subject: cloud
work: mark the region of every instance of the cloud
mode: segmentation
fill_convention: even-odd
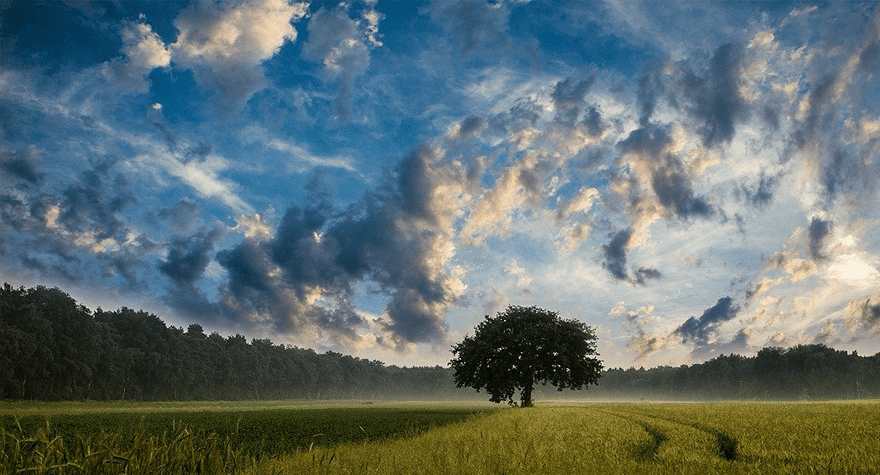
[[[131,289],[145,286],[142,280],[143,271],[148,266],[146,258],[157,250],[157,246],[134,227],[124,215],[136,203],[130,182],[119,174],[114,161],[104,160],[73,177],[63,188],[54,190],[48,187],[37,192],[20,193],[15,196],[0,192],[0,218],[4,222],[3,237],[0,241],[0,253],[4,261],[4,273],[24,269],[73,285],[108,285]]]
[[[366,9],[360,21],[350,18],[347,4],[341,4],[336,9],[328,10],[323,7],[313,14],[308,26],[309,37],[302,49],[303,58],[321,63],[328,78],[340,80],[334,103],[336,112],[341,119],[347,120],[353,110],[355,79],[366,72],[369,66],[371,49],[383,45],[378,39],[378,24],[382,17],[375,9],[370,8]]]
[[[683,343],[692,344],[698,347],[705,347],[711,338],[717,335],[720,326],[724,323],[734,318],[739,311],[740,307],[733,304],[732,297],[722,297],[717,301],[715,305],[706,310],[699,318],[691,317],[682,324],[674,333],[681,337]]]
[[[832,223],[815,216],[810,223],[808,232],[809,238],[809,243],[808,245],[810,254],[814,260],[821,260],[826,258],[822,251],[825,241],[831,231]]]
[[[482,195],[473,206],[469,215],[460,232],[461,238],[466,244],[474,246],[480,244],[487,238],[494,235],[502,236],[510,232],[513,221],[513,216],[516,211],[541,202],[542,198],[540,187],[539,169],[540,165],[538,157],[533,154],[526,154],[516,163],[504,169],[496,180],[493,187]]]
[[[623,316],[628,323],[636,332],[630,339],[626,346],[636,353],[636,361],[643,362],[652,355],[660,351],[667,346],[668,341],[666,337],[653,335],[650,334],[647,328],[651,323],[661,319],[653,313],[655,308],[653,304],[640,307],[636,310],[627,312],[625,302],[622,301],[617,303],[609,314],[612,316]]]
[[[188,236],[199,227],[202,225],[201,210],[199,206],[194,200],[187,198],[181,198],[171,206],[160,209],[155,215],[160,220],[166,224],[165,229],[171,234],[177,234],[181,236]]]
[[[131,189],[131,184],[123,175],[110,173],[114,163],[105,161],[82,173],[78,180],[67,187],[62,193],[63,199],[59,205],[59,213],[55,222],[64,229],[80,234],[81,239],[90,236],[86,241],[100,241],[117,238],[124,234],[124,225],[118,216],[119,212],[136,201]]]
[[[755,349],[750,343],[756,335],[756,331],[749,327],[744,327],[738,331],[729,341],[718,340],[708,344],[695,347],[691,353],[691,357],[699,361],[704,361],[720,354],[746,354],[754,351]]]
[[[793,282],[798,282],[802,281],[808,277],[817,273],[818,269],[815,263],[809,260],[800,258],[792,251],[777,251],[772,255],[768,261],[767,267],[784,269],[789,279]]]
[[[356,285],[371,285],[388,298],[384,315],[372,323],[388,334],[378,338],[379,343],[404,349],[413,343],[435,343],[445,341],[447,328],[443,320],[446,309],[464,293],[465,285],[447,268],[453,254],[452,223],[460,215],[456,203],[462,171],[442,164],[440,151],[424,148],[414,152],[401,162],[382,187],[366,194],[359,202],[344,210],[335,210],[319,183],[310,184],[309,203],[306,207],[290,206],[272,238],[246,239],[235,247],[218,253],[218,260],[229,276],[225,312],[238,322],[262,321],[283,332],[295,335],[310,331],[323,335],[336,335],[349,345],[359,340],[357,333],[371,323],[359,314],[351,302]]]
[[[744,184],[737,188],[737,194],[745,198],[745,202],[750,205],[760,209],[765,208],[772,203],[775,193],[780,181],[780,177],[776,176],[768,176],[762,171],[755,186],[750,187]]]
[[[26,152],[8,152],[6,151],[0,152],[0,169],[11,176],[19,179],[32,185],[39,185],[42,180],[44,175],[38,169],[37,154],[34,149],[30,149]]]
[[[215,103],[222,112],[229,112],[240,110],[253,94],[265,86],[265,75],[259,67],[261,63],[277,54],[286,41],[296,41],[297,33],[291,22],[297,21],[307,14],[307,3],[290,3],[285,0],[254,0],[250,1],[236,1],[220,4],[213,2],[194,2],[180,12],[174,23],[179,33],[176,41],[167,47],[171,51],[174,64],[193,70],[196,80],[216,91]]]
[[[558,82],[554,88],[551,96],[556,114],[556,121],[567,124],[573,124],[579,120],[586,96],[596,79],[593,75],[582,79],[571,77]]]
[[[503,2],[497,2],[457,0],[436,0],[431,2],[429,13],[432,20],[441,26],[446,33],[451,44],[462,58],[468,59],[496,53],[508,47],[509,41],[507,30],[508,19],[510,12],[508,6]]]
[[[147,77],[153,69],[168,67],[171,61],[171,53],[160,37],[152,29],[150,25],[139,22],[130,22],[123,25],[120,31],[120,35],[122,39],[122,52],[125,58],[116,58],[102,65],[101,70],[103,76],[124,89],[134,92],[141,92],[147,90],[149,86]]]
[[[450,137],[457,139],[463,139],[471,137],[477,133],[486,125],[486,121],[480,117],[470,116],[455,125],[450,133]]]
[[[856,341],[861,338],[880,335],[880,295],[872,295],[863,301],[849,301],[846,308],[846,315],[843,322],[850,333],[850,341]]]
[[[517,285],[520,287],[528,287],[533,280],[526,272],[526,270],[518,264],[514,258],[504,269],[508,275],[517,279]]]
[[[689,105],[686,110],[699,124],[698,130],[704,145],[710,147],[719,146],[730,142],[734,135],[737,122],[747,119],[749,111],[741,94],[739,84],[740,70],[744,51],[741,45],[733,43],[727,43],[718,47],[713,54],[703,75],[698,75],[690,71],[683,74],[679,81],[678,88],[684,102]]]
[[[602,265],[616,280],[628,280],[628,276],[626,266],[626,252],[632,233],[631,229],[626,229],[613,234],[609,243],[602,246],[603,257],[604,259]]]
[[[243,139],[245,143],[261,145],[267,149],[277,151],[286,155],[287,168],[292,172],[301,173],[319,167],[340,168],[348,171],[355,172],[354,160],[350,157],[341,155],[329,156],[323,156],[313,153],[301,144],[273,136],[264,127],[250,126],[243,132]]]
[[[629,164],[630,176],[619,177],[622,188],[627,194],[629,212],[637,222],[649,222],[656,218],[656,212],[650,204],[654,199],[668,218],[688,219],[692,216],[705,218],[714,214],[714,209],[706,199],[696,196],[693,189],[693,182],[698,172],[687,167],[677,153],[681,148],[683,138],[672,132],[669,127],[655,124],[648,124],[638,129],[634,130],[623,140],[617,144],[621,152],[618,165],[622,170]],[[644,196],[649,187],[654,196]]]
[[[221,235],[220,229],[216,228],[212,230],[203,230],[186,239],[178,239],[172,242],[166,258],[159,263],[159,270],[169,278],[175,285],[191,288],[202,275],[207,267],[211,259],[210,254]]]
[[[662,277],[662,273],[654,268],[642,267],[637,268],[633,267],[633,277],[630,276],[626,267],[627,261],[627,251],[631,243],[633,234],[631,228],[627,228],[611,235],[611,241],[601,247],[603,259],[602,265],[611,275],[615,279],[627,282],[634,285],[647,285],[649,280],[654,280]]]

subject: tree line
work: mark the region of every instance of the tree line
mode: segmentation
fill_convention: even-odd
[[[177,400],[320,399],[449,399],[474,398],[474,392],[456,388],[450,370],[442,367],[400,367],[332,352],[318,354],[314,350],[274,344],[268,339],[247,339],[240,334],[224,337],[216,333],[206,334],[200,325],[192,324],[186,329],[166,325],[157,315],[124,307],[114,311],[91,311],[57,288],[14,288],[5,283],[0,293],[0,397],[7,399],[66,400],[98,399]]]
[[[703,363],[689,366],[662,366],[650,369],[636,368],[606,370],[594,395],[601,397],[641,397],[655,399],[684,400],[693,399],[735,400],[808,399],[863,399],[880,397],[880,353],[866,357],[818,344],[806,344],[789,348],[769,347],[759,350],[755,356],[748,357],[734,354],[718,356]]]
[[[206,334],[198,323],[185,329],[166,325],[157,315],[124,307],[114,311],[97,310],[93,312],[56,287],[14,288],[5,283],[0,291],[0,398],[44,400],[120,399],[157,400],[338,399],[485,399],[471,389],[457,389],[451,367],[401,367],[333,352],[319,354],[313,350],[235,335]],[[880,398],[880,352],[869,358],[819,345],[803,345],[785,349],[772,347],[762,349],[755,356],[723,355],[700,364],[651,368],[605,369],[597,386],[587,390],[558,392],[552,387],[536,387],[536,400],[559,397],[586,398],[725,399]]]

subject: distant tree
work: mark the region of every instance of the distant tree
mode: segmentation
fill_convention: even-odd
[[[535,384],[550,384],[561,390],[565,388],[578,389],[598,382],[603,366],[597,358],[596,345],[597,338],[593,329],[582,322],[572,319],[568,320],[560,318],[557,313],[535,307],[510,306],[493,318],[487,317],[476,327],[474,337],[468,336],[451,348],[454,356],[450,363],[457,387],[470,387],[479,391],[484,388],[493,402],[507,401],[513,406],[515,391],[520,390],[522,407],[532,406],[532,394]]]

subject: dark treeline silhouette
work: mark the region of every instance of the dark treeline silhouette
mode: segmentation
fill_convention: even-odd
[[[664,366],[648,369],[611,369],[604,372],[598,388],[593,395],[599,397],[643,398],[678,400],[701,399],[747,400],[792,399],[863,399],[880,397],[880,353],[867,357],[819,344],[808,344],[788,348],[768,347],[760,350],[755,356],[721,355],[700,364],[676,367]]]
[[[0,292],[0,398],[48,400],[94,399],[181,400],[312,399],[408,399],[413,400],[466,399],[485,400],[484,396],[466,388],[456,388],[450,367],[400,367],[332,352],[318,354],[314,350],[274,344],[269,340],[205,333],[200,325],[192,324],[186,329],[166,325],[157,315],[124,307],[114,311],[90,311],[61,290],[42,287],[16,289],[5,283]],[[742,399],[859,398],[880,397],[880,353],[868,358],[820,345],[803,345],[787,349],[764,348],[751,358],[732,354],[689,366],[604,370],[596,388],[558,393],[551,387],[539,389],[538,400],[558,397],[692,400],[699,399]]]
[[[42,287],[16,289],[5,283],[0,293],[0,397],[7,399],[67,400],[73,399],[206,400],[279,399],[456,399],[476,397],[472,391],[455,388],[451,371],[441,367],[398,367],[332,352],[318,354],[314,350],[274,344],[268,339],[247,339],[241,335],[224,337],[216,333],[205,334],[201,325],[194,324],[185,329],[167,325],[156,315],[123,307],[115,311],[90,311],[61,290]]]

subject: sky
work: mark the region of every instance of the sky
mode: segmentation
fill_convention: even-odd
[[[151,311],[173,326],[202,325],[205,330],[411,366],[448,364],[451,345],[509,305],[536,306],[586,322],[597,330],[599,353],[607,368],[691,364],[731,352],[750,356],[763,347],[819,343],[869,356],[880,349],[880,9],[876,2],[436,1],[431,2],[238,0],[172,1],[0,0],[0,280],[16,286],[57,286],[92,310],[126,307]]]

